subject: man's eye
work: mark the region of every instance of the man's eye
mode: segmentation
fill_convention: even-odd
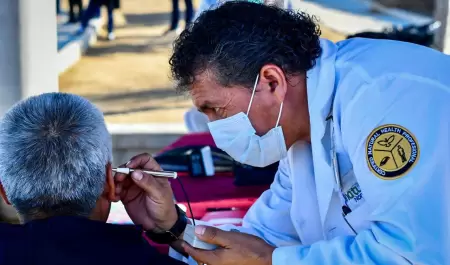
[[[220,111],[220,108],[216,107],[214,108],[213,108],[216,114],[217,113]]]

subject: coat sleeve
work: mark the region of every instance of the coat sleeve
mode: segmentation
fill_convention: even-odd
[[[323,241],[307,246],[292,246],[277,248],[273,256],[273,265],[291,264],[296,265],[328,264],[450,264],[449,244],[450,178],[450,89],[433,81],[418,77],[400,76],[388,77],[358,89],[350,100],[342,107],[340,121],[343,145],[350,158],[370,214],[364,217],[370,224],[365,230],[357,231],[357,236],[341,236],[328,241]],[[392,151],[392,153],[380,151],[369,150],[374,142]]]
[[[244,218],[243,225],[239,230],[263,238],[270,244],[276,246],[284,246],[288,245],[299,244],[300,240],[291,220],[292,186],[290,178],[290,169],[288,157],[280,161],[279,168],[276,174],[274,181],[271,185],[269,190],[265,191],[252,206]]]

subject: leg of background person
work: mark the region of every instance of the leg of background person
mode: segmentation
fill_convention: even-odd
[[[194,14],[194,12],[192,0],[185,0],[186,9],[185,13],[185,17],[186,29],[189,26],[192,21]]]
[[[178,27],[179,17],[179,5],[178,0],[172,0],[172,12],[171,19],[170,30],[174,30]]]
[[[88,25],[90,18],[91,20],[91,16],[94,6],[93,6],[94,4],[92,0],[90,1],[89,2],[88,6],[84,11],[81,20],[81,26],[82,30],[86,29]]]
[[[90,0],[90,1],[87,8],[84,11],[81,20],[81,30],[84,31],[87,27],[89,25],[89,21],[95,17],[96,17],[97,13],[100,13],[100,8],[99,4],[97,0]]]
[[[178,28],[179,16],[179,5],[178,0],[172,0],[172,5],[171,20],[169,28],[161,35],[164,36],[172,32],[176,32]]]
[[[98,0],[94,0],[95,4],[96,2],[95,8],[93,12],[92,18],[100,18],[101,16],[101,4]]]
[[[60,4],[61,6],[60,0],[56,0],[56,13],[59,14],[61,13],[61,9]]]
[[[69,23],[73,23],[76,22],[75,15],[74,11],[75,12],[74,8],[75,2],[77,0],[69,0]]]
[[[114,8],[115,9],[120,9],[121,4],[121,0],[113,0]]]
[[[83,13],[83,0],[77,0],[78,12],[78,14],[77,21],[81,21]]]
[[[109,0],[108,3],[107,9],[108,17],[108,40],[113,40],[115,39],[114,30],[114,11],[116,4],[115,5],[115,0]]]

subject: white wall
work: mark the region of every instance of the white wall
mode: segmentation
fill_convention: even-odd
[[[19,40],[20,38],[18,29],[19,21],[19,7],[16,0],[0,0],[1,4],[0,13],[0,116],[15,102],[20,99],[21,95],[20,62],[18,55],[20,53]]]
[[[47,92],[58,92],[57,35],[56,0],[14,0],[19,2],[20,38],[20,44],[21,50],[20,54],[21,60],[22,98]]]
[[[47,92],[54,92],[58,91],[57,55],[57,36],[56,3],[54,0],[0,0],[0,116],[16,102],[22,98]]]

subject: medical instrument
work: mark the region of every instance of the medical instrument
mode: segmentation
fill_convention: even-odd
[[[346,217],[348,214],[352,212],[350,208],[347,204],[343,194],[344,194],[343,189],[341,182],[341,175],[339,169],[339,163],[337,158],[337,154],[335,146],[335,140],[333,120],[332,110],[334,109],[332,104],[330,112],[326,119],[329,130],[330,135],[330,139],[331,151],[330,149],[333,171],[336,183],[335,190],[340,193],[339,196],[341,202],[342,208],[342,215],[344,220],[349,227],[353,232],[356,236],[357,232],[353,227],[348,221]]]
[[[115,173],[129,174],[134,171],[139,170],[143,172],[144,173],[157,177],[161,177],[168,178],[177,179],[179,183],[186,198],[186,201],[192,217],[193,213],[187,193],[180,179],[181,178],[177,178],[177,172],[169,171],[158,171],[144,170],[128,168],[122,168],[118,167],[120,168],[112,168],[112,171],[117,172]],[[193,220],[194,225],[195,225],[195,221]]]
[[[187,224],[183,236],[183,240],[187,242],[190,245],[195,248],[205,250],[213,250],[217,248],[217,246],[212,244],[207,243],[200,240],[195,234],[195,225],[193,225]],[[206,265],[208,264],[202,263],[198,263],[201,265]]]
[[[196,248],[206,250],[213,250],[217,248],[217,246],[212,244],[207,243],[200,240],[195,234],[195,226],[193,225],[187,224],[186,228],[184,232],[183,239],[185,241],[193,247]]]
[[[112,171],[119,173],[125,174],[129,174],[137,170],[139,170],[143,172],[144,173],[149,174],[156,177],[162,177],[176,179],[177,177],[177,172],[169,171],[158,171],[144,170],[128,168],[113,168]]]

